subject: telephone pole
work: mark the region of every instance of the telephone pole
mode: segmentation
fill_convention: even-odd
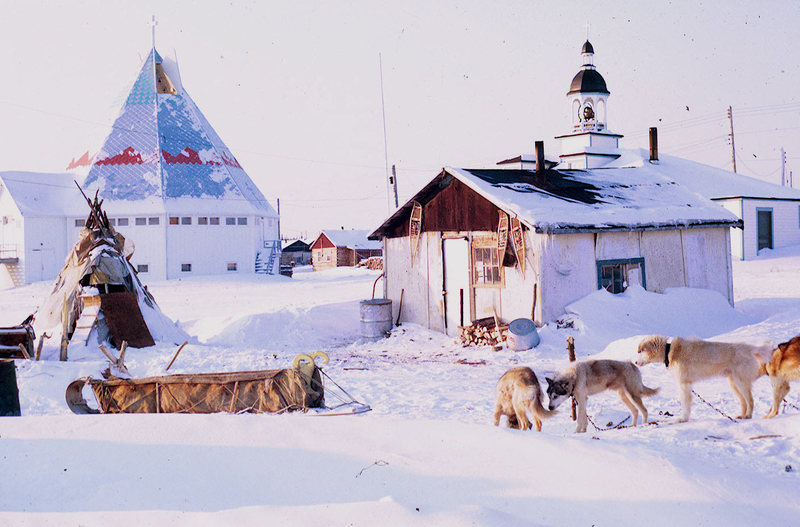
[[[784,148],[782,146],[781,151],[781,186],[786,186],[787,181],[785,172],[786,166],[786,156]]]
[[[733,121],[732,108],[733,107],[729,106],[728,111],[728,115],[730,126],[730,133],[731,153],[733,173],[737,173],[736,164],[735,152],[734,133],[734,128]]]

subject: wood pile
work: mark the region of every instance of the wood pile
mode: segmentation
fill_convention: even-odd
[[[499,346],[506,341],[508,330],[508,324],[499,324],[499,321],[494,317],[488,317],[474,321],[470,326],[458,326],[459,334],[458,339],[463,346],[468,346],[472,345],[481,346]]]
[[[383,258],[379,256],[371,257],[360,261],[357,267],[365,267],[371,270],[383,270]]]

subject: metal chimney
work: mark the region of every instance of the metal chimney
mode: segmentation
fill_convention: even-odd
[[[650,161],[652,163],[658,162],[658,145],[657,128],[652,126],[649,130]]]
[[[544,141],[535,141],[536,164],[535,183],[538,187],[544,185],[546,178],[545,153],[544,148]]]

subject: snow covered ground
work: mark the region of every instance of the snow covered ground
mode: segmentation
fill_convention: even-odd
[[[689,424],[657,425],[575,434],[567,405],[537,433],[491,427],[494,385],[505,370],[518,365],[531,365],[546,388],[544,377],[567,364],[566,338],[574,336],[578,357],[632,358],[643,334],[658,333],[750,342],[783,341],[800,333],[800,247],[764,254],[756,261],[734,263],[735,309],[714,292],[678,289],[659,296],[636,288],[616,297],[601,290],[572,305],[565,330],[550,324],[540,330],[541,345],[527,352],[458,347],[452,339],[408,323],[396,328],[390,338],[371,343],[359,341],[359,300],[370,298],[377,272],[343,268],[314,274],[303,268],[293,278],[253,276],[198,278],[148,284],[162,310],[194,337],[168,373],[227,371],[288,367],[296,353],[325,350],[333,359],[324,370],[353,396],[374,410],[361,416],[263,415],[72,415],[64,401],[65,386],[77,377],[99,374],[108,364],[100,353],[73,354],[81,359],[60,364],[55,342],[46,345],[43,362],[16,361],[23,417],[0,418],[0,525],[323,525],[327,526],[422,525],[455,526],[796,525],[800,523],[800,388],[795,384],[782,413],[772,420],[761,419],[770,406],[771,388],[766,377],[755,384],[756,419],[737,423],[724,416],[738,414],[738,404],[725,379],[697,383],[694,390],[715,409],[696,399]],[[0,326],[17,324],[38,306],[51,284],[42,283],[0,292]],[[680,411],[674,382],[664,367],[649,365],[641,368],[646,386],[660,387],[659,394],[644,401],[655,420]],[[162,375],[177,347],[165,342],[155,347],[129,351],[126,362],[133,376]],[[622,421],[628,413],[614,393],[589,398],[589,415],[598,427]]]

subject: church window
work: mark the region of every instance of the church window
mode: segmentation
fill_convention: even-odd
[[[231,217],[227,217],[226,220],[226,225],[235,225],[236,223],[236,218]]]
[[[245,217],[241,217],[237,218],[237,225],[247,225],[247,218]]]
[[[179,225],[179,218],[177,217],[169,217],[169,225]]]
[[[192,223],[192,218],[190,217],[182,217],[181,220],[181,225],[191,225]]]
[[[208,225],[208,217],[198,217],[198,225]]]
[[[238,264],[235,262],[230,262],[232,263],[227,263],[227,271],[232,272],[234,272],[238,270]]]
[[[138,226],[143,226],[147,224],[147,222],[146,218],[136,218],[135,221],[135,225]]]
[[[83,219],[76,219],[75,222],[75,227],[76,227],[80,228],[85,227],[85,220]]]
[[[190,263],[184,263],[182,264],[181,265],[181,272],[191,272],[192,270],[192,264]]]
[[[137,273],[148,273],[149,271],[149,265],[147,264],[138,264],[137,267]]]
[[[120,226],[127,226],[129,225],[129,221],[128,218],[119,218],[117,221],[117,225]]]
[[[220,225],[220,218],[218,217],[211,217],[210,220],[210,225]]]
[[[148,218],[148,225],[159,225],[159,218],[157,217],[152,217]]]

